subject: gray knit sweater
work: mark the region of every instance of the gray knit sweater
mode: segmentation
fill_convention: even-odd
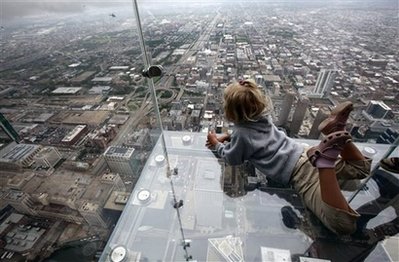
[[[303,151],[303,146],[288,137],[273,124],[270,116],[265,115],[260,117],[256,122],[246,122],[235,125],[230,142],[226,144],[219,143],[215,146],[218,154],[224,161],[230,165],[237,165],[241,164],[246,160],[250,161],[256,168],[276,182],[288,184],[295,165]]]

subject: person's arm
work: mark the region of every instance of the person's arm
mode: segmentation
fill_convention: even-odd
[[[232,165],[238,165],[242,164],[246,160],[248,160],[250,155],[249,151],[253,149],[252,148],[245,139],[241,136],[232,136],[230,142],[226,144],[223,144],[219,143],[216,147],[217,154],[223,159],[224,159],[227,164]]]
[[[220,141],[219,140],[214,130],[213,131],[209,131],[207,136],[206,145],[209,149],[215,149],[216,145],[219,143],[224,143]]]
[[[226,141],[230,141],[230,135],[226,133],[223,134],[219,136],[216,135],[215,131],[211,131],[209,132],[208,133],[206,144],[206,146],[211,149],[214,149],[218,143],[223,143]]]
[[[244,138],[243,136],[238,135],[234,135],[230,137],[231,141],[226,144],[219,142],[217,137],[214,132],[209,132],[208,135],[207,146],[210,148],[214,147],[217,153],[224,161],[230,165],[237,165],[241,164],[246,160],[248,160],[250,153],[250,151],[252,148]]]

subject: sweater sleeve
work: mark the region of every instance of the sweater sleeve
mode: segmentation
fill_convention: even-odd
[[[238,165],[242,164],[245,160],[248,160],[251,153],[250,151],[253,147],[249,145],[247,140],[246,140],[241,136],[232,136],[230,142],[226,144],[219,143],[216,145],[216,149],[217,153],[227,164],[232,165]]]

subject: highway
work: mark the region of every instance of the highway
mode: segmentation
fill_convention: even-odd
[[[178,62],[170,67],[169,72],[163,77],[160,80],[157,84],[157,86],[163,86],[161,87],[169,88],[173,82],[175,74],[177,74],[180,68],[180,65],[185,63],[189,57],[193,56],[195,53],[202,50],[204,46],[204,43],[208,41],[209,39],[210,34],[217,24],[218,21],[221,15],[218,11],[217,13],[213,19],[195,42],[193,42],[187,50],[179,60]]]
[[[165,89],[169,90],[174,80],[175,74],[177,74],[180,68],[180,65],[185,63],[188,58],[192,56],[198,51],[202,50],[204,46],[204,43],[208,41],[210,34],[217,24],[217,23],[221,15],[219,11],[198,38],[197,41],[193,42],[187,50],[175,65],[172,65],[168,73],[161,78],[156,85],[156,90],[160,90]],[[152,109],[152,103],[149,90],[144,98],[140,107],[137,111],[131,112],[128,120],[121,128],[116,136],[110,144],[110,146],[115,146],[120,145],[131,131],[135,130],[140,122],[149,115]],[[92,175],[100,175],[107,167],[104,159],[102,156],[92,170]],[[184,93],[184,88],[182,85],[179,92],[175,98],[175,94],[169,99],[160,100],[160,93],[158,96],[158,101],[165,103],[169,103],[176,99],[180,99]],[[134,97],[134,91],[128,95],[127,99],[130,100]]]

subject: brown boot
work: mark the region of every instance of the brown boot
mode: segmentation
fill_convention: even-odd
[[[322,134],[327,135],[334,132],[339,131],[344,131],[345,129],[346,123],[350,113],[354,108],[352,102],[348,101],[345,102],[338,105],[331,111],[331,115],[326,119],[319,125],[318,129]]]
[[[323,139],[318,146],[311,147],[307,152],[308,158],[312,165],[318,168],[335,168],[335,162],[337,159],[345,144],[351,142],[351,137],[349,133],[345,131],[339,131],[330,134]]]
[[[398,173],[399,175],[399,157],[393,157],[389,158],[386,158],[381,160],[380,162],[380,166],[384,169],[394,173]]]

